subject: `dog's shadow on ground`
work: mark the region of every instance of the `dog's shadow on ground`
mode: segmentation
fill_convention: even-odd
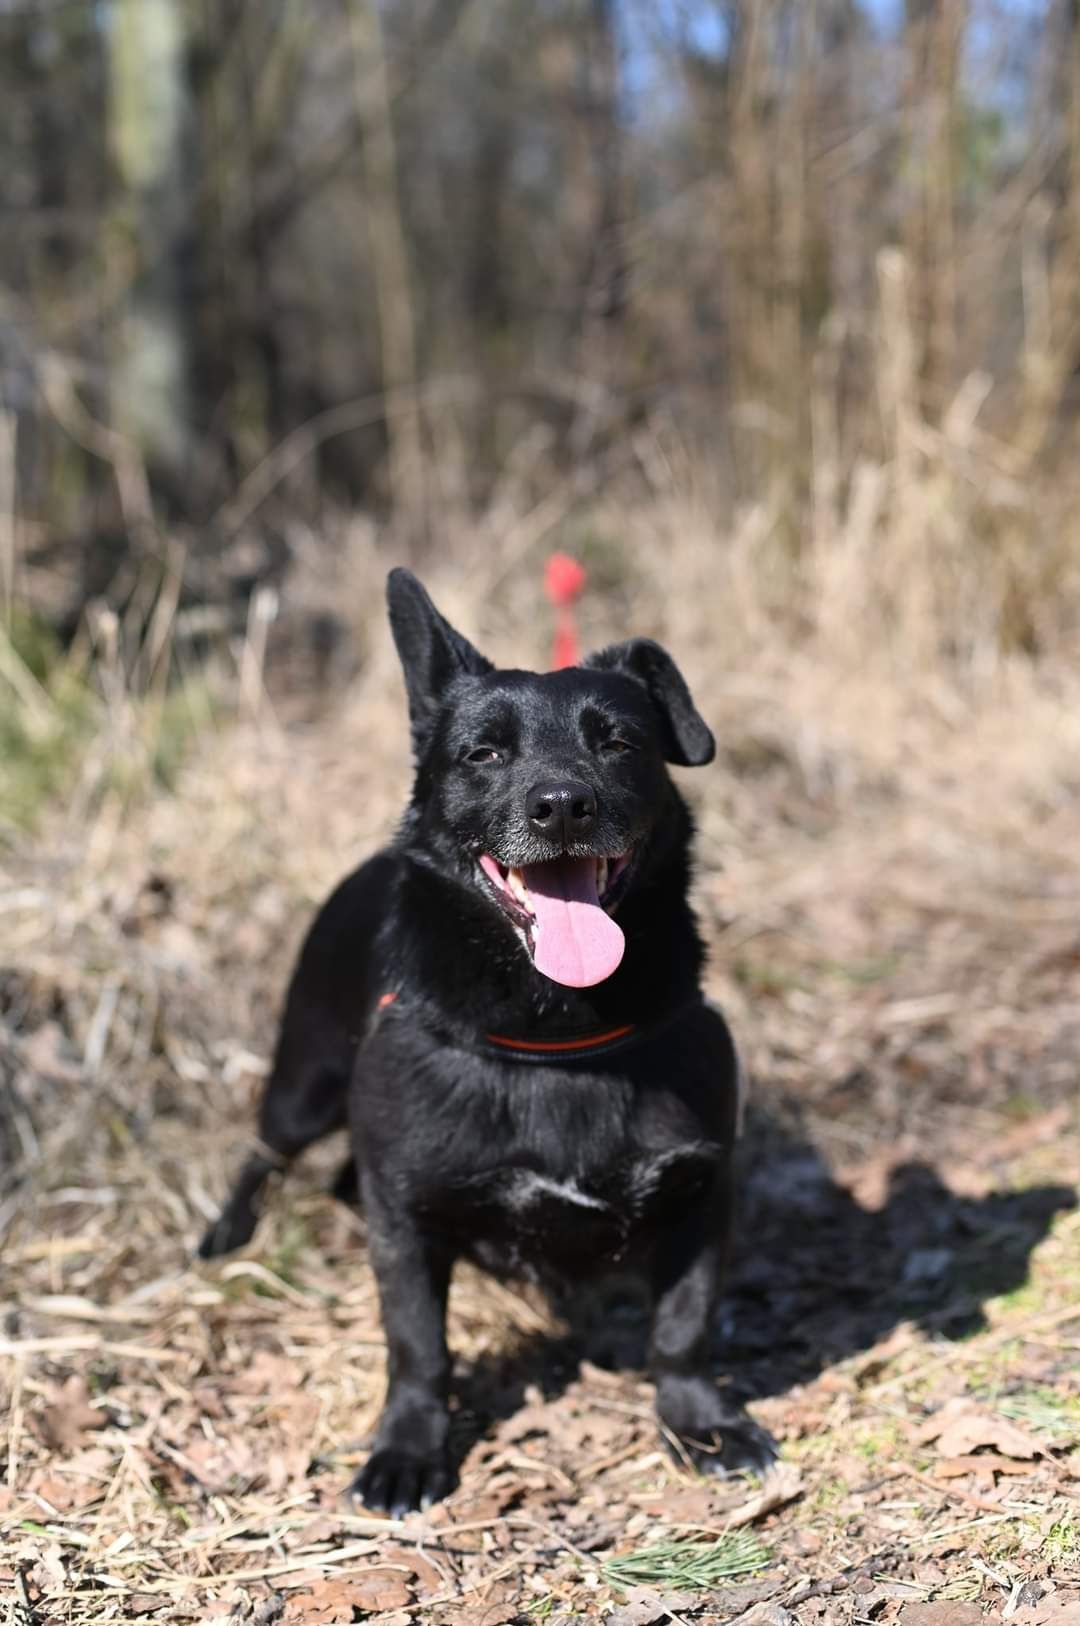
[[[1076,1205],[1076,1192],[1066,1185],[1044,1185],[971,1197],[952,1192],[934,1168],[916,1160],[885,1170],[873,1206],[865,1206],[832,1176],[822,1155],[799,1129],[759,1108],[745,1140],[735,1254],[716,1329],[716,1369],[745,1401],[782,1394],[837,1362],[874,1347],[904,1322],[953,1339],[981,1330],[986,1301],[1021,1288],[1028,1280],[1031,1252],[1047,1234],[1056,1215]],[[458,1374],[455,1442],[460,1458],[500,1419],[514,1414],[530,1386],[555,1399],[574,1378],[583,1359],[615,1371],[644,1369],[648,1327],[645,1305],[614,1284],[561,1307],[571,1330],[563,1337],[535,1337],[511,1358],[477,1362]]]

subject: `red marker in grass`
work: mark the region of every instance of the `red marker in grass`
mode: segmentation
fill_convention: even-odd
[[[572,606],[585,585],[586,573],[582,565],[567,554],[556,552],[548,557],[545,568],[545,592],[556,611],[556,628],[553,648],[552,669],[556,670],[578,665],[579,646]]]

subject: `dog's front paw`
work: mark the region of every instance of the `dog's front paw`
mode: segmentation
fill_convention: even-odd
[[[776,1460],[778,1454],[776,1445],[769,1433],[744,1414],[733,1418],[722,1426],[713,1429],[705,1436],[676,1436],[677,1445],[669,1445],[677,1458],[687,1457],[698,1473],[723,1477],[745,1470],[764,1475]]]
[[[667,1380],[658,1387],[657,1412],[669,1449],[677,1460],[690,1463],[699,1473],[723,1476],[747,1470],[763,1475],[777,1459],[778,1449],[772,1437],[739,1406],[724,1397],[711,1380],[704,1378]]]
[[[445,1452],[424,1456],[394,1447],[387,1447],[375,1450],[364,1467],[356,1476],[350,1488],[350,1496],[374,1511],[385,1512],[396,1518],[418,1509],[425,1509],[446,1496],[453,1487],[453,1474]]]
[[[234,1208],[230,1203],[204,1235],[198,1246],[197,1258],[205,1260],[224,1256],[246,1245],[254,1234],[258,1220],[254,1211],[248,1204]]]

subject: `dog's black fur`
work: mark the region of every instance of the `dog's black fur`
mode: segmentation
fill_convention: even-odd
[[[699,996],[703,951],[687,898],[692,822],[664,764],[701,765],[713,757],[714,742],[670,656],[648,640],[630,640],[553,674],[498,671],[440,616],[416,579],[399,569],[388,580],[390,619],[405,673],[416,765],[414,793],[397,839],[343,882],[318,915],[300,955],[259,1120],[261,1142],[200,1252],[208,1258],[248,1242],[255,1225],[254,1201],[269,1172],[348,1121],[388,1346],[389,1392],[373,1451],[353,1488],[367,1505],[397,1513],[438,1500],[451,1489],[445,1303],[453,1259],[465,1254],[498,1271],[525,1272],[554,1284],[627,1267],[647,1278],[654,1304],[650,1350],[658,1415],[667,1436],[705,1470],[768,1463],[772,1442],[717,1388],[709,1369],[708,1336],[729,1237],[738,1065],[726,1023]],[[538,973],[511,907],[477,869],[484,851],[505,866],[633,852],[609,899],[627,943],[615,972],[593,987],[568,988]],[[635,1023],[634,1041],[603,1055],[532,1062],[494,1052],[486,1032],[547,1041]],[[543,827],[527,809],[530,793],[553,783],[588,792],[578,820]]]

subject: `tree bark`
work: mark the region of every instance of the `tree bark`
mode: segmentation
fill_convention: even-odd
[[[113,425],[134,443],[162,477],[181,479],[190,453],[188,356],[183,249],[190,195],[186,165],[187,100],[185,74],[185,21],[182,0],[113,0],[109,22],[109,141],[117,191],[109,224],[108,247],[117,282],[127,282],[131,292],[114,333],[110,406]]]
[[[425,468],[417,387],[416,332],[409,257],[400,202],[395,142],[382,28],[376,0],[346,0],[354,55],[362,157],[366,179],[366,211],[379,340],[383,392],[415,402],[411,409],[386,413],[391,499],[395,517],[407,536],[419,542],[427,531]]]

